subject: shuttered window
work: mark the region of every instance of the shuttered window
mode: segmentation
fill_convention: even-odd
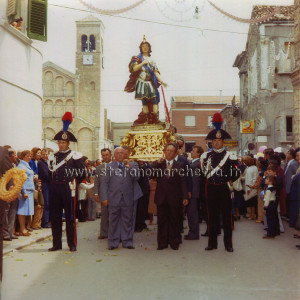
[[[47,0],[29,0],[28,3],[28,36],[29,38],[43,41],[47,41]]]
[[[17,1],[15,0],[8,0],[7,11],[7,17],[10,17],[16,14],[17,12]]]
[[[21,16],[21,0],[7,0],[7,14],[8,22],[10,23],[20,18]]]

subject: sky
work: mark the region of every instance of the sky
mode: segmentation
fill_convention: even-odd
[[[75,73],[76,33],[76,21],[90,15],[97,17],[103,22],[105,29],[103,37],[104,43],[104,69],[102,75],[102,87],[101,102],[108,112],[108,118],[115,122],[133,122],[141,110],[141,102],[134,99],[134,93],[127,93],[123,91],[129,76],[128,64],[132,56],[139,53],[139,45],[145,35],[152,47],[152,58],[157,64],[163,80],[169,86],[164,90],[167,104],[170,109],[170,99],[174,96],[192,96],[219,95],[221,90],[222,95],[227,96],[239,95],[239,82],[238,69],[232,67],[237,55],[245,50],[249,25],[235,21],[223,15],[214,8],[205,0],[147,0],[135,8],[119,15],[110,16],[91,11],[78,0],[48,0],[48,42],[41,44],[44,62],[50,61],[70,71]],[[250,19],[253,5],[292,5],[294,0],[210,0],[215,4],[227,12],[237,17]],[[84,0],[88,3],[102,10],[120,9],[135,3],[139,0]],[[163,100],[161,95],[160,112],[164,119]],[[199,9],[198,19],[193,18],[196,5]]]

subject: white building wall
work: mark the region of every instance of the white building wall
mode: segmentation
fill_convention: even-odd
[[[7,1],[0,1],[0,93],[0,145],[8,144],[17,150],[30,149],[35,146],[43,146],[42,139],[42,54],[36,47],[35,43],[27,37],[25,33],[19,31],[7,23],[6,12]],[[22,2],[23,8],[27,7],[25,1]],[[22,26],[27,26],[26,22],[23,22]]]

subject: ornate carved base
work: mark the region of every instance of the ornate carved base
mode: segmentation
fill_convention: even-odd
[[[136,125],[132,125],[131,129],[123,139],[121,145],[122,146],[128,146],[131,152],[130,159],[146,161],[154,161],[158,159],[163,156],[164,148],[168,142],[177,140],[173,137],[170,131],[166,129],[166,126],[163,122],[162,124]]]

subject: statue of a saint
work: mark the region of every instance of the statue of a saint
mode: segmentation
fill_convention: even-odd
[[[167,85],[161,79],[159,70],[155,62],[150,59],[151,47],[150,43],[146,41],[144,34],[143,42],[139,45],[140,53],[138,56],[133,56],[129,64],[130,77],[128,81],[124,90],[127,92],[131,92],[135,91],[135,100],[142,100],[142,111],[139,115],[137,120],[134,121],[134,125],[143,124],[156,124],[161,123],[159,120],[159,105],[160,97],[158,89],[161,84],[166,87]]]

